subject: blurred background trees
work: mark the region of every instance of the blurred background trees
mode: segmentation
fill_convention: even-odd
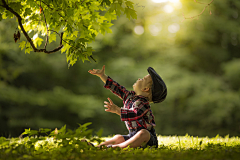
[[[58,53],[47,55],[43,53],[36,53],[26,54],[15,44],[12,36],[15,31],[17,24],[15,20],[1,20],[0,26],[0,136],[19,136],[25,128],[59,128],[65,124],[71,129],[77,128],[78,123],[92,122],[91,128],[97,131],[102,128],[104,137],[111,134],[127,134],[127,130],[123,122],[121,122],[119,116],[104,111],[103,103],[109,96],[117,106],[122,106],[122,101],[103,88],[103,84],[98,77],[90,75],[87,71],[94,68],[101,68],[104,63],[106,67],[106,74],[110,76],[131,91],[133,82],[147,74],[147,67],[151,66],[161,75],[168,88],[168,95],[166,100],[159,104],[152,104],[152,108],[156,121],[156,133],[162,135],[181,135],[208,136],[223,135],[237,136],[240,132],[240,43],[239,16],[240,2],[232,0],[224,1],[214,1],[198,19],[184,20],[183,15],[190,17],[199,14],[205,5],[198,4],[191,0],[144,0],[140,1],[134,0],[138,16],[138,20],[129,20],[124,16],[120,17],[111,28],[113,33],[104,35],[98,35],[95,42],[91,44],[95,50],[94,54],[97,62],[76,63],[73,67],[68,68],[65,55]],[[209,0],[203,0],[200,2],[209,3]]]

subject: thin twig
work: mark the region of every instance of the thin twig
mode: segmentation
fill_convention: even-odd
[[[206,9],[206,8],[210,6],[210,4],[215,0],[212,0],[208,3],[204,3],[198,2],[195,0],[194,1],[194,2],[202,4],[206,4],[206,5],[200,14],[199,14],[195,16],[189,17],[185,17],[183,13],[184,19],[195,19],[193,18],[198,17],[203,14],[203,13]],[[210,12],[210,14],[211,14],[211,13]]]
[[[53,10],[55,9],[50,7],[51,6],[42,1],[42,3],[46,5],[49,9]],[[59,12],[58,14],[59,16],[64,19],[65,22],[67,22],[66,18],[65,20],[64,18]],[[57,9],[59,10],[55,10],[56,11],[63,11],[65,10]],[[65,12],[65,14],[66,14],[66,13]]]
[[[54,9],[55,8],[51,8],[50,5],[49,5],[46,3],[42,1],[42,3],[46,5],[46,6],[52,10],[54,10]],[[59,10],[55,10],[56,11],[64,11],[61,9],[57,9]]]
[[[48,42],[48,40],[49,36],[48,31],[49,33],[48,28],[45,16],[43,9],[41,5],[42,0],[41,2],[40,0],[40,5],[39,5],[35,2],[41,10],[40,15],[42,11],[42,13],[43,13],[45,25],[46,25],[47,33],[46,40],[44,48],[45,50]]]
[[[69,44],[66,40],[62,39],[62,41],[63,41],[67,44],[76,49],[79,49],[77,48],[76,47]],[[60,36],[61,36],[59,33],[53,30],[48,30],[54,32]]]
[[[49,32],[48,27],[45,16],[43,8],[42,10],[43,16],[44,16],[44,20],[46,25],[47,33],[46,42],[44,48],[45,50],[48,42],[49,34]],[[42,8],[41,6],[40,7]]]

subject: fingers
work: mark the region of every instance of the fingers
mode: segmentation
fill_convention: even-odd
[[[105,65],[103,65],[102,70],[103,71],[105,71]]]
[[[108,108],[106,109],[105,110],[105,111],[110,112],[111,111],[111,107],[107,105],[104,105],[104,107]]]
[[[113,105],[113,103],[111,99],[109,97],[108,99],[111,105]]]
[[[104,103],[110,106],[110,105],[113,105],[113,103],[112,100],[110,98],[108,98],[109,102],[106,101],[104,101]],[[110,102],[110,103],[109,103]]]
[[[112,106],[113,106],[113,103],[112,100],[110,98],[108,98],[109,102],[105,101],[104,102],[106,105],[103,106],[106,107],[107,109],[104,110],[108,112],[112,112]],[[109,102],[111,102],[109,103]]]
[[[97,73],[92,70],[87,71],[92,74],[94,74]]]
[[[110,104],[110,103],[106,101],[103,102],[108,105]]]
[[[101,70],[97,69],[93,69],[88,71],[89,73],[94,74],[104,73],[105,71],[105,66],[104,64]]]
[[[110,112],[110,109],[105,109],[106,112]]]
[[[107,108],[110,109],[110,106],[106,105],[103,106]]]
[[[107,105],[104,105],[104,107],[109,108],[111,108],[111,104],[108,102],[104,101],[104,103]]]
[[[87,71],[90,72],[95,72],[96,74],[97,70],[98,69],[94,69],[92,70]]]

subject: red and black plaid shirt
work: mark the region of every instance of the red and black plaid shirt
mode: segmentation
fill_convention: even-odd
[[[137,128],[141,128],[143,127],[149,130],[151,130],[151,128],[155,126],[155,124],[154,117],[150,108],[150,106],[149,102],[146,97],[139,95],[135,95],[135,91],[127,91],[125,87],[120,85],[112,79],[109,76],[104,87],[109,90],[123,100],[124,105],[121,109],[121,120],[124,121],[129,131],[130,130],[136,130]]]

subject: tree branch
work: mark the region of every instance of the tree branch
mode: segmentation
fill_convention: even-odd
[[[205,3],[197,2],[197,0],[194,0],[194,2],[201,4],[206,4],[206,5],[200,14],[190,17],[185,17],[183,13],[184,19],[193,19],[197,17],[198,17],[203,14],[207,7],[211,6],[209,5],[215,0],[211,0],[209,3]],[[211,15],[211,10],[210,13]]]
[[[46,42],[44,48],[45,50],[48,42],[49,32],[46,20],[45,15],[43,10],[42,8],[43,17],[44,15],[44,20],[46,25],[47,33]],[[40,5],[40,7],[41,7],[41,6]]]
[[[59,47],[56,48],[50,51],[46,51],[45,53],[50,54],[58,51],[63,47],[62,42],[63,31],[62,33],[61,31],[60,38],[60,43]],[[59,33],[58,32],[58,34],[59,34]]]
[[[10,7],[7,4],[5,0],[2,0],[3,5],[2,6],[6,9],[12,13],[17,17],[18,21],[18,23],[23,33],[27,40],[30,44],[33,49],[34,52],[43,52],[48,54],[53,53],[58,51],[63,47],[62,42],[62,34],[64,33],[61,33],[60,40],[60,45],[56,48],[50,51],[47,51],[46,48],[42,49],[37,49],[34,44],[32,40],[27,33],[24,28],[22,24],[22,17]]]

